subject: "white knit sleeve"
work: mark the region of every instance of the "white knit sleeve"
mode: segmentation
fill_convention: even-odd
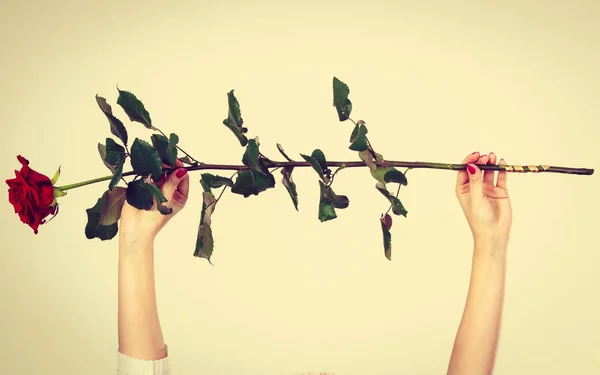
[[[170,375],[170,366],[168,354],[168,347],[166,348],[167,354],[165,358],[157,360],[143,360],[127,356],[121,353],[117,350],[118,355],[117,366],[117,375]]]

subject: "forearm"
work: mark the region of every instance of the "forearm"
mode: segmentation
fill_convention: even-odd
[[[471,279],[464,312],[457,334],[452,353],[448,370],[448,375],[488,375],[492,373],[496,354],[502,315],[505,285],[507,242],[495,243],[488,241],[476,241],[472,263]]]
[[[154,247],[152,239],[135,240],[127,240],[120,237],[119,242],[118,298],[118,330],[119,350],[122,354],[132,357],[145,360],[154,360],[165,358],[167,354],[158,316],[155,288],[154,273]]]

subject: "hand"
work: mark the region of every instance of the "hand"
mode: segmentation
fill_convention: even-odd
[[[474,164],[496,164],[496,155],[492,153],[481,156],[477,151],[464,159],[463,164],[468,164],[467,170],[458,172],[456,187],[456,194],[472,232],[475,241],[483,241],[490,240],[504,243],[508,242],[512,219],[512,211],[507,188],[507,171],[499,171],[496,184],[494,184],[494,176],[497,171],[483,171]],[[506,165],[505,161],[501,158],[499,165]]]
[[[163,176],[157,185],[167,200],[164,205],[173,209],[172,213],[168,215],[161,214],[157,209],[156,199],[154,199],[154,204],[151,210],[140,210],[132,206],[125,202],[121,211],[119,235],[121,239],[135,240],[140,239],[154,239],[158,233],[168,222],[172,218],[183,209],[187,201],[189,189],[189,177],[183,163],[178,159],[176,165],[177,169],[165,176]],[[168,168],[170,167],[163,163],[163,168]]]

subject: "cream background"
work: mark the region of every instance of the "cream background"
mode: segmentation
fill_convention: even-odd
[[[0,13],[0,121],[3,131],[2,176],[12,178],[19,153],[30,160],[32,168],[50,175],[62,164],[59,186],[108,174],[95,148],[110,135],[108,123],[94,102],[95,93],[106,97],[122,120],[115,85],[135,93],[147,105],[156,127],[179,134],[182,147],[204,162],[239,163],[243,150],[222,122],[227,112],[226,92],[234,88],[251,137],[259,136],[264,154],[281,161],[275,145],[279,141],[293,158],[321,147],[329,160],[355,160],[357,154],[347,149],[351,125],[338,122],[332,103],[331,81],[334,74],[350,85],[354,119],[365,119],[374,148],[391,160],[459,162],[471,151],[495,152],[510,163],[599,168],[598,146],[600,113],[600,2],[590,1],[439,2],[171,2],[2,2]],[[227,192],[212,217],[216,242],[213,266],[192,256],[201,206],[199,173],[193,173],[189,205],[161,234],[156,243],[156,275],[160,317],[175,374],[293,374],[326,371],[336,374],[444,374],[467,293],[472,245],[470,233],[454,195],[455,172],[414,169],[400,196],[409,212],[408,219],[393,217],[393,262],[384,259],[379,218],[386,205],[365,169],[345,170],[336,177],[336,192],[350,196],[350,208],[338,211],[338,219],[323,224],[317,220],[318,184],[313,170],[297,169],[294,173],[300,196],[300,212],[295,211],[276,171],[277,188],[247,199]],[[597,239],[600,180],[598,170],[593,177],[546,174],[508,176],[514,216],[507,280],[505,311],[495,374],[600,374],[600,253]],[[6,198],[0,202],[4,243],[0,263],[1,372],[8,374],[115,374],[117,342],[117,242],[85,239],[86,212],[107,187],[102,183],[73,190],[63,199],[59,215],[35,236],[13,212]],[[141,124],[125,122],[132,139],[152,135]]]

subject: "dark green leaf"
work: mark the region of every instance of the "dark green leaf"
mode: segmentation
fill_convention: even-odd
[[[384,174],[384,180],[386,183],[389,182],[399,183],[406,186],[407,184],[407,180],[404,174],[400,171],[394,168],[388,171]]]
[[[350,115],[352,108],[351,102],[348,98],[349,93],[349,89],[347,85],[338,79],[339,78],[334,77],[333,80],[334,104],[336,108],[338,115],[340,121],[344,121],[348,119]]]
[[[212,174],[208,173],[203,173],[201,176],[201,183],[206,191],[210,191],[210,188],[218,188],[222,186],[229,186],[229,187],[233,186],[233,181],[229,178],[220,176],[216,176]]]
[[[240,106],[234,94],[234,90],[231,90],[228,94],[228,116],[223,122],[235,135],[242,146],[246,146],[248,142],[247,137],[243,134],[247,132],[247,128],[243,127],[243,119],[241,116]]]
[[[162,165],[160,157],[157,151],[148,143],[140,139],[136,138],[131,147],[131,164],[135,173],[142,176],[152,175],[153,180],[157,181],[160,179],[162,171]]]
[[[355,127],[350,139],[351,144],[349,147],[350,150],[362,152],[368,149],[368,141],[366,135],[368,131],[365,125],[360,122]]]
[[[150,116],[148,112],[145,108],[143,104],[133,93],[126,91],[121,90],[117,88],[119,92],[119,98],[118,96],[117,104],[121,106],[131,121],[139,122],[149,129],[156,130],[152,125]]]
[[[383,236],[384,252],[387,259],[391,261],[391,252],[392,248],[391,243],[391,233],[390,231],[392,219],[390,215],[386,214],[384,218],[383,214],[381,219],[380,219]]]
[[[209,263],[214,249],[214,241],[211,226],[211,217],[216,205],[216,200],[213,194],[205,191],[203,194],[203,203],[195,250],[194,252],[194,256],[207,259]]]
[[[114,174],[116,168],[115,167],[115,166],[109,164],[105,161],[107,152],[106,151],[106,146],[100,143],[98,143],[98,150],[102,160],[106,167]]]
[[[154,201],[154,195],[151,189],[151,185],[146,183],[142,180],[137,180],[128,183],[127,191],[126,195],[127,201],[130,205],[141,210],[149,210],[153,207]]]
[[[127,145],[128,139],[128,135],[126,130],[122,122],[112,114],[112,109],[110,105],[106,102],[105,98],[96,95],[96,99],[97,103],[109,121],[111,133],[116,136],[122,141],[124,145]]]
[[[337,217],[335,210],[335,207],[332,201],[325,196],[325,192],[326,186],[322,181],[319,181],[320,187],[320,196],[321,196],[319,204],[319,209],[318,216],[320,221],[322,222],[326,221],[331,220]]]
[[[231,189],[232,193],[243,195],[245,197],[252,195],[258,195],[259,193],[275,186],[275,181],[272,174],[267,175],[249,170],[243,170],[238,174],[235,182]]]
[[[107,190],[92,208],[86,209],[88,220],[85,229],[85,234],[88,239],[98,238],[104,241],[112,238],[118,233],[118,222],[125,197],[125,188],[117,187],[112,190]]]
[[[157,208],[160,213],[164,215],[168,215],[172,213],[173,209],[164,205],[167,201],[160,189],[156,186],[152,184],[146,184],[152,193],[155,198],[156,196],[157,204]]]
[[[153,134],[151,138],[153,146],[159,154],[161,160],[164,164],[168,165],[172,168],[176,168],[177,155],[177,151],[176,144],[178,143],[179,139],[177,135],[171,132],[169,140],[164,136],[160,134]]]
[[[125,159],[122,159],[115,167],[113,174],[113,178],[111,180],[109,184],[109,190],[113,190],[113,189],[119,182],[122,176],[123,168]]]
[[[319,149],[316,149],[312,152],[311,157],[314,158],[318,162],[324,172],[327,168],[327,165],[325,156],[323,152]]]
[[[314,170],[318,173],[322,181],[325,177],[323,173],[323,170],[320,164],[314,157],[302,154],[299,154],[309,163],[310,163]]]
[[[376,183],[376,187],[388,200],[392,205],[392,210],[395,215],[401,215],[407,217],[407,211],[404,207],[400,200],[389,192],[386,187],[384,183]]]
[[[125,156],[125,149],[114,141],[112,138],[106,138],[106,148],[105,146],[106,156],[105,161],[109,164],[117,166],[116,165],[122,162]]]
[[[298,196],[297,192],[296,185],[293,180],[291,175],[294,168],[295,167],[287,166],[282,169],[281,173],[283,176],[282,183],[286,188],[288,192],[296,210],[298,211]]]
[[[325,194],[324,192],[326,198],[331,201],[335,208],[342,209],[347,208],[349,205],[349,200],[347,196],[343,195],[336,195],[330,185],[327,189],[326,187]]]
[[[259,145],[258,138],[254,139],[250,139],[246,147],[242,160],[243,164],[250,168],[253,171],[260,173],[267,174],[269,169],[264,168],[259,159]]]

